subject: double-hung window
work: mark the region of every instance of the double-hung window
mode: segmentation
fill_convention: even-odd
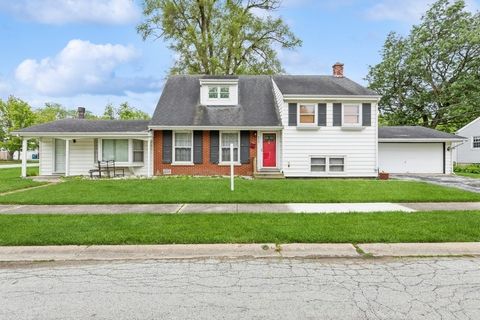
[[[300,104],[299,107],[299,121],[300,125],[315,125],[316,121],[315,122],[316,115],[315,108],[316,110],[315,105],[311,104]]]
[[[222,132],[221,135],[221,148],[220,153],[221,157],[220,162],[226,162],[230,161],[230,144],[233,144],[233,161],[238,162],[239,160],[239,133],[237,132]]]
[[[102,159],[105,161],[113,160],[116,162],[128,162],[128,139],[102,139]]]
[[[473,149],[480,149],[480,136],[474,136],[472,139],[472,145]]]
[[[359,125],[361,124],[360,113],[360,105],[358,104],[345,104],[343,108],[343,124],[348,126],[349,125]]]
[[[229,99],[230,97],[230,90],[228,86],[224,87],[212,86],[210,86],[208,90],[208,95],[209,99]]]
[[[134,139],[132,143],[133,153],[133,162],[143,162],[144,160],[144,144],[142,140],[136,140]]]
[[[190,163],[193,161],[192,158],[193,151],[192,153],[193,145],[192,132],[174,132],[174,162],[186,163]]]

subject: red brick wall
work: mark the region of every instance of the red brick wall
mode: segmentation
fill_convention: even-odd
[[[223,166],[216,164],[210,162],[210,131],[203,131],[203,164],[185,165],[178,165],[166,164],[162,162],[162,143],[163,136],[162,131],[155,130],[154,133],[154,175],[163,175],[163,169],[171,169],[171,175],[197,175],[201,176],[216,175],[230,175],[230,166]],[[255,131],[250,131],[250,163],[237,166],[234,167],[235,175],[248,176],[253,175],[253,163],[256,156],[257,144]]]

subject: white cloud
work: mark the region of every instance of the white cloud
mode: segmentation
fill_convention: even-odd
[[[429,7],[429,6],[435,2],[434,0],[404,0],[400,1],[396,0],[384,0],[380,1],[372,7],[368,9],[366,13],[367,17],[373,20],[390,20],[411,23],[417,22]],[[473,11],[478,10],[478,3],[474,0],[467,0],[467,9]]]
[[[32,59],[25,60],[19,64],[15,71],[15,77],[18,82],[31,88],[41,94],[60,96],[74,95],[79,93],[102,94],[121,94],[126,90],[138,92],[147,91],[158,87],[158,81],[152,78],[132,77],[121,77],[116,75],[115,69],[122,65],[127,63],[139,56],[134,47],[115,44],[94,44],[88,41],[78,40],[71,40],[56,56],[44,58],[40,60]]]
[[[29,21],[34,21],[46,24],[54,24],[59,25],[69,23],[89,23],[112,24],[120,24],[136,22],[140,16],[140,10],[133,0],[9,0],[0,2],[0,11],[6,11]]]

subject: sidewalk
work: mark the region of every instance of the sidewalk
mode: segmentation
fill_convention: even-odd
[[[480,210],[480,202],[447,202],[445,203],[319,203],[253,204],[134,204],[83,205],[0,205],[0,214],[114,214],[137,213],[173,214],[196,213],[335,213],[358,212],[366,213],[371,212],[406,212],[446,210]]]
[[[351,258],[374,257],[414,257],[437,256],[480,256],[480,242],[474,243],[429,243],[361,244],[355,245],[347,243],[339,244],[206,244],[150,245],[125,245],[63,246],[38,246],[0,247],[0,262],[66,261],[100,261],[135,260],[188,259],[223,258]]]

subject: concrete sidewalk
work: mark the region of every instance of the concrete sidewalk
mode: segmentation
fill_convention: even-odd
[[[480,256],[480,243],[406,243],[384,244],[360,244],[355,246],[349,243],[335,244],[268,244],[203,244],[153,245],[119,245],[69,246],[36,246],[0,247],[0,262],[66,261],[100,261],[133,260],[186,259],[217,258],[347,258],[380,257],[450,256]]]
[[[267,203],[260,204],[204,204],[120,204],[98,205],[0,205],[0,214],[114,214],[137,213],[172,214],[201,213],[313,213],[338,213],[359,212],[363,213],[372,212],[407,212],[445,210],[480,210],[480,202],[470,202],[464,203],[450,202],[446,203],[352,203],[295,203],[277,204]]]

